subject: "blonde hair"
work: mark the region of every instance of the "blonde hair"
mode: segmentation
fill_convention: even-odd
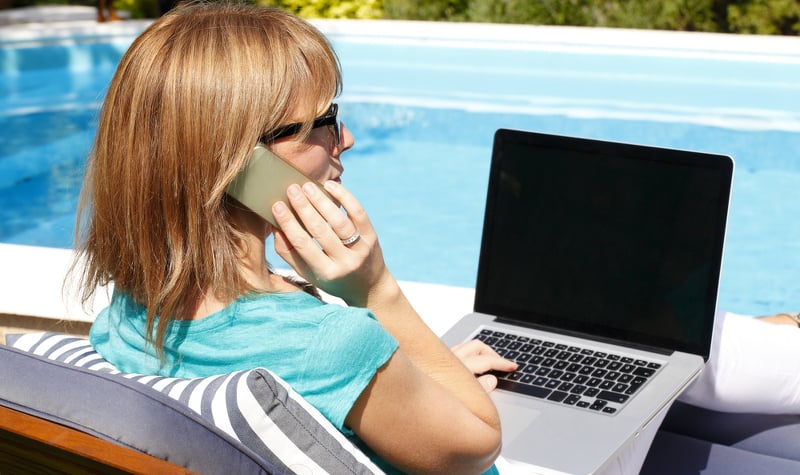
[[[307,133],[313,118],[323,112],[342,88],[339,62],[326,37],[305,21],[280,10],[233,3],[195,3],[176,8],[151,25],[128,49],[112,79],[99,121],[96,139],[89,160],[78,217],[78,259],[84,264],[80,280],[82,302],[90,300],[97,286],[112,283],[147,309],[147,337],[161,357],[168,321],[191,316],[200,298],[209,290],[222,301],[230,301],[251,290],[240,272],[237,257],[241,255],[241,235],[230,218],[230,203],[224,190],[244,166],[259,137],[295,120],[299,105],[308,105],[303,133]]]

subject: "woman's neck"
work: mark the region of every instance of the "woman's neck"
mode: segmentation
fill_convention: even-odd
[[[249,286],[257,291],[266,292],[293,292],[301,289],[283,277],[270,271],[266,259],[266,239],[272,231],[268,224],[265,229],[262,220],[260,229],[249,227],[244,234],[245,236],[241,243],[239,263],[239,270]],[[233,302],[220,300],[211,289],[206,289],[200,297],[190,320],[198,320],[224,309]]]

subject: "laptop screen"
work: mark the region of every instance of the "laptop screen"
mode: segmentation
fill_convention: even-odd
[[[475,310],[508,321],[571,333],[669,353],[675,350],[708,356],[716,302],[733,166],[732,160],[725,156],[500,129],[495,136],[476,292]]]

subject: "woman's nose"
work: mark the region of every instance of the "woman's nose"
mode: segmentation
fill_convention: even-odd
[[[341,123],[340,138],[340,152],[345,151],[353,147],[354,143],[354,137],[352,134],[342,121]]]

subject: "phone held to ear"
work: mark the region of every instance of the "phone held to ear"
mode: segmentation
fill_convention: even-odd
[[[304,174],[259,143],[254,149],[244,170],[240,172],[226,190],[227,194],[261,216],[278,229],[280,229],[272,213],[272,205],[278,201],[289,203],[286,193],[287,188],[292,184],[302,185],[307,182],[315,183],[323,193],[330,197],[321,185]],[[302,224],[298,217],[298,221]]]

